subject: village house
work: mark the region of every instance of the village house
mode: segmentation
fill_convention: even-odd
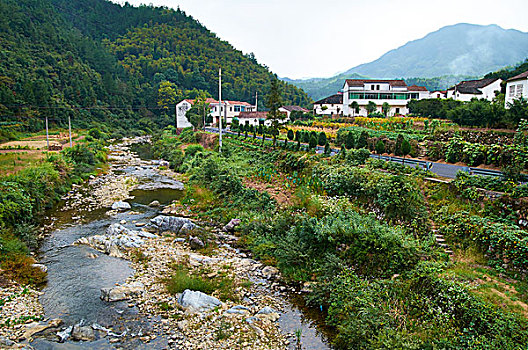
[[[295,106],[289,105],[287,106],[283,106],[278,109],[280,111],[278,112],[286,113],[287,117],[289,118],[291,114],[291,112],[296,111],[296,112],[309,113],[310,111],[306,109],[299,106]]]
[[[502,80],[498,78],[491,78],[487,79],[483,79],[475,80],[463,81],[448,89],[446,98],[451,98],[455,100],[467,102],[474,98],[480,99],[484,99],[491,101],[495,98],[496,92],[501,90],[501,86]]]
[[[228,125],[230,125],[233,118],[238,116],[242,112],[255,110],[256,107],[246,102],[225,100],[227,101],[222,101],[221,111]],[[192,127],[192,126],[186,116],[186,114],[192,107],[195,102],[193,99],[185,99],[178,103],[176,107],[177,122],[178,128]],[[218,123],[219,107],[219,103],[216,99],[208,98],[204,101],[210,106],[209,115],[213,117],[213,124]]]
[[[524,99],[528,99],[528,70],[507,80],[506,86],[505,105],[506,108],[509,108],[509,104],[512,104],[514,100],[523,98]]]
[[[327,97],[315,102],[313,105],[314,114],[320,115],[341,116],[343,113],[343,95],[340,93]]]
[[[437,90],[430,93],[430,98],[433,99],[437,98],[438,99],[446,99],[447,97],[447,91],[445,90]]]
[[[267,126],[271,126],[271,121],[267,117],[268,112],[262,111],[248,111],[244,112],[241,112],[237,117],[239,121],[239,125],[252,125],[257,126],[261,124]],[[278,121],[281,125],[289,121],[289,118],[285,112],[283,112],[284,118]]]
[[[382,113],[382,107],[384,103],[388,103],[390,107],[387,116],[404,115],[408,113],[407,103],[413,99],[419,100],[431,97],[427,88],[414,85],[408,87],[404,80],[377,80],[355,79],[346,79],[343,89],[343,115],[348,116],[368,116],[367,105],[373,101],[376,105],[376,112]],[[350,106],[357,101],[359,112]]]

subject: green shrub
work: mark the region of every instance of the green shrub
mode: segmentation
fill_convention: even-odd
[[[186,157],[190,157],[192,158],[195,154],[199,153],[204,152],[204,149],[202,145],[197,144],[193,144],[188,146],[187,147],[185,150],[185,155]]]

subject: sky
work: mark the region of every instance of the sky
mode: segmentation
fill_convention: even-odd
[[[399,47],[410,41],[418,39],[444,26],[459,23],[468,23],[485,25],[496,24],[506,29],[516,29],[528,33],[528,21],[525,16],[528,11],[528,0],[441,0],[437,1],[395,0],[146,0],[127,0],[131,5],[150,4],[181,9],[204,25],[219,37],[245,53],[253,52],[259,63],[264,64],[281,77],[296,78],[329,77],[361,64],[375,60],[388,51]],[[124,0],[112,0],[123,4]]]

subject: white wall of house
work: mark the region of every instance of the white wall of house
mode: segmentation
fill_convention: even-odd
[[[314,113],[318,115],[335,115],[337,116],[342,115],[343,111],[343,104],[315,104],[313,105],[314,111]]]
[[[189,121],[186,116],[187,111],[191,109],[193,105],[189,102],[185,100],[184,100],[179,103],[176,106],[177,127],[180,128],[185,128],[192,127],[192,125]]]
[[[430,98],[438,98],[442,99],[446,98],[444,93],[443,93],[439,91],[435,91],[430,93]]]
[[[481,99],[485,99],[491,102],[495,97],[495,91],[501,91],[501,85],[502,79],[498,79],[490,84],[484,87],[479,89],[483,94],[466,94],[458,92],[457,90],[455,95],[455,89],[451,89],[447,91],[447,98],[451,98],[455,100],[467,102],[472,101],[470,100],[474,98]]]
[[[240,104],[234,104],[227,102],[222,102],[222,114],[227,122],[228,126],[232,123],[232,119],[237,116],[243,111],[254,111],[255,107],[250,105]],[[213,122],[216,123],[218,122],[219,111],[219,106],[218,103],[212,106],[211,114],[213,117]]]
[[[527,99],[528,97],[528,78],[524,79],[521,79],[513,81],[508,81],[506,85],[505,106],[507,109],[509,104],[511,104],[516,99],[522,98]]]

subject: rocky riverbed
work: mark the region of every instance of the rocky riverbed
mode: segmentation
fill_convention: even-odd
[[[231,246],[238,238],[231,233],[238,223],[234,221],[223,227],[186,218],[188,211],[185,207],[170,205],[167,194],[184,189],[176,174],[167,169],[164,162],[139,159],[130,149],[131,144],[149,139],[134,139],[110,147],[110,168],[106,174],[90,178],[85,186],[77,186],[63,198],[64,204],[47,223],[46,231],[54,232],[44,245],[42,260],[49,265],[49,286],[42,292],[14,285],[0,289],[0,300],[8,300],[0,308],[0,316],[22,320],[18,324],[0,325],[0,347],[47,349],[64,348],[58,346],[59,342],[67,342],[71,348],[110,349],[329,349],[319,332],[288,299],[288,293],[293,293],[293,289],[281,284],[278,269],[262,265]],[[214,287],[203,291],[178,289],[175,275],[199,280]],[[152,194],[158,194],[160,200],[152,200]],[[40,296],[44,310],[37,300]]]

